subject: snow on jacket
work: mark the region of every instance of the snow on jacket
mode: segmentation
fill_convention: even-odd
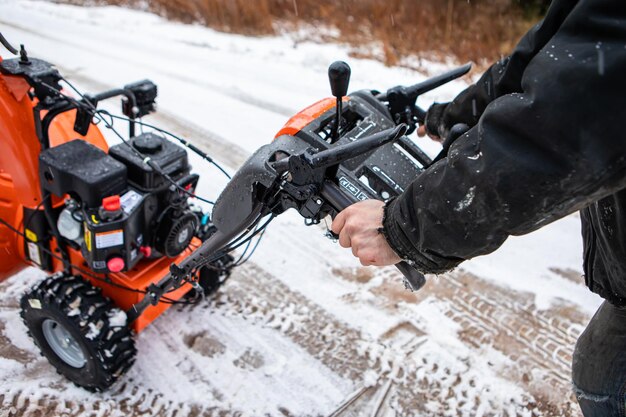
[[[445,137],[453,124],[464,123],[472,128],[452,144],[447,157],[427,169],[396,199],[387,204],[384,222],[385,234],[390,244],[399,255],[414,262],[422,272],[439,273],[452,269],[465,260],[494,251],[511,235],[526,234],[575,211],[582,210],[586,281],[591,290],[618,305],[626,305],[626,190],[626,160],[626,3],[622,0],[554,0],[544,19],[525,35],[510,56],[496,63],[474,84],[449,103],[433,105],[429,110],[426,123],[429,131]]]

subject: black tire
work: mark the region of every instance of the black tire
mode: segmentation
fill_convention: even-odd
[[[100,290],[81,277],[61,275],[48,277],[21,298],[21,316],[31,336],[43,354],[56,369],[60,373],[77,385],[91,391],[102,391],[107,389],[128,370],[134,361],[136,353],[132,332],[125,323],[121,310],[115,307],[110,300],[102,295]],[[69,359],[64,359],[55,352],[55,348],[69,354]],[[76,365],[79,361],[83,366]]]

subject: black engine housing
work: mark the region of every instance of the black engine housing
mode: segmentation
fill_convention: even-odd
[[[58,196],[68,195],[77,202],[78,208],[73,207],[71,217],[81,229],[80,238],[68,239],[68,243],[81,248],[82,253],[90,268],[97,272],[117,272],[131,270],[141,259],[164,256],[175,257],[187,248],[197,229],[199,221],[198,216],[189,208],[188,195],[194,192],[199,178],[197,174],[192,174],[185,149],[151,133],[146,133],[137,136],[125,143],[112,146],[108,153],[82,140],[75,140],[43,151],[40,155],[40,178],[43,188]],[[178,185],[176,186],[144,162],[147,156]]]

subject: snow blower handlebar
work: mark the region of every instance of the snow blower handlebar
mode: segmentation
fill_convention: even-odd
[[[409,125],[408,134],[412,133],[416,128],[418,123],[424,123],[426,112],[415,104],[418,96],[435,89],[468,73],[473,65],[470,62],[462,66],[435,77],[409,87],[401,86],[397,86],[390,89],[385,93],[378,94],[376,97],[379,101],[387,103],[390,112],[393,118],[396,123],[405,123]]]
[[[349,197],[333,182],[327,177],[327,171],[344,161],[362,155],[402,137],[407,129],[407,125],[400,125],[348,144],[338,146],[319,152],[285,137],[262,147],[256,151],[235,175],[215,204],[213,218],[217,231],[189,256],[178,265],[172,264],[169,273],[157,283],[148,287],[145,297],[126,312],[131,322],[141,315],[150,305],[156,305],[167,292],[182,285],[195,271],[213,261],[224,253],[233,249],[232,243],[252,231],[263,217],[269,214],[278,215],[290,208],[296,208],[306,219],[328,214],[333,216],[358,201]],[[397,268],[405,275],[408,289],[417,290],[425,284],[424,276],[403,261]],[[282,159],[271,162],[277,155],[283,155]]]
[[[371,151],[390,142],[397,140],[407,132],[409,126],[402,124],[397,127],[385,130],[362,139],[328,149],[323,151],[315,152],[310,149],[299,157],[303,162],[307,164],[307,174],[314,170],[326,168],[337,165],[347,160]],[[274,163],[273,167],[279,174],[289,170],[293,175],[298,168],[295,164],[299,164],[298,157],[291,157],[282,159]]]
[[[184,284],[201,268],[245,243],[264,230],[269,221],[259,226],[264,217],[271,215],[270,219],[290,209],[296,209],[308,225],[318,223],[327,216],[334,217],[348,206],[368,198],[384,200],[401,193],[416,176],[433,162],[404,136],[424,120],[424,112],[414,104],[417,96],[463,75],[470,70],[470,64],[410,87],[396,87],[376,96],[369,92],[355,92],[342,108],[330,109],[313,118],[296,133],[280,133],[274,141],[258,149],[238,170],[216,201],[212,215],[212,221],[217,231],[183,261],[170,266],[170,272],[157,283],[148,287],[144,298],[127,312],[130,321],[135,320],[147,308],[160,302],[161,297]],[[328,73],[333,93],[340,103],[346,90],[350,72],[347,64],[341,62],[331,65],[336,73]],[[416,291],[425,284],[425,277],[406,261],[395,265],[404,276],[406,288]],[[385,110],[370,103],[377,100],[387,106]],[[327,126],[331,126],[332,135],[326,137],[324,133]],[[405,150],[405,155],[400,157],[399,147]],[[409,162],[411,154],[418,162]],[[337,112],[333,119],[329,113]]]

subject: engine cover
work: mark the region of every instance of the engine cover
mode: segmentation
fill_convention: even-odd
[[[109,154],[128,168],[128,181],[136,188],[146,191],[153,190],[168,185],[167,180],[157,173],[149,166],[144,163],[144,158],[138,155],[130,148],[131,146],[142,155],[149,158],[154,162],[168,175],[175,180],[189,174],[191,168],[188,162],[187,152],[182,148],[152,133],[144,133],[125,143],[112,146],[109,150]]]

